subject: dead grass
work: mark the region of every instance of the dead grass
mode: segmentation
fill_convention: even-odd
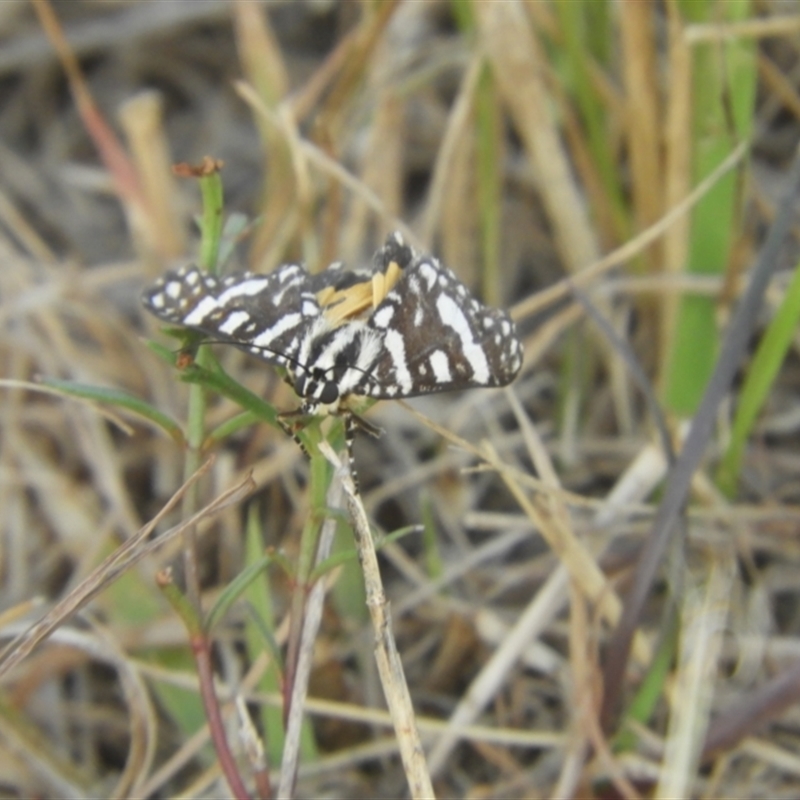
[[[643,29],[645,4],[626,4],[617,32],[628,56],[611,67],[589,59],[587,74],[602,101],[616,170],[627,170],[628,231],[615,216],[558,62],[563,23],[551,3],[189,3],[57,3],[49,40],[29,4],[0,3],[0,397],[0,597],[5,654],[0,721],[0,794],[19,796],[228,796],[202,712],[187,631],[155,584],[169,565],[183,583],[176,537],[146,543],[152,521],[184,481],[185,451],[134,413],[40,390],[33,381],[59,378],[127,392],[186,425],[187,387],[144,344],[145,337],[166,341],[139,306],[140,289],[174,262],[197,255],[197,182],[175,179],[169,164],[221,158],[227,208],[254,221],[234,244],[231,265],[263,270],[297,257],[316,270],[335,259],[364,262],[389,230],[402,229],[516,317],[527,359],[513,388],[376,405],[369,417],[385,434],[355,443],[364,503],[376,533],[425,526],[378,550],[394,628],[436,795],[468,797],[611,796],[794,797],[800,785],[800,716],[797,712],[798,616],[797,354],[791,351],[762,418],[735,502],[724,501],[711,480],[731,412],[722,406],[717,437],[693,480],[682,543],[673,546],[637,627],[621,691],[627,704],[671,631],[674,645],[649,713],[620,751],[612,745],[618,722],[601,720],[604,646],[621,617],[669,465],[623,354],[606,341],[571,293],[575,285],[589,296],[658,382],[680,292],[741,293],[744,280],[673,274],[686,252],[688,214],[723,172],[754,162],[746,189],[751,231],[771,221],[797,127],[795,17],[731,27],[728,36],[766,38],[757,134],[705,183],[694,186],[686,173],[690,48],[719,34],[713,26],[686,27],[667,54]],[[291,638],[294,583],[279,564],[294,565],[301,530],[311,517],[307,465],[294,442],[261,424],[225,440],[197,485],[199,580],[206,611],[255,559],[271,558],[260,601],[245,593],[216,624],[209,653],[228,741],[249,792],[259,771],[257,744],[246,754],[236,735],[248,709],[262,737],[282,705],[283,679],[274,657]],[[378,680],[354,558],[328,573],[306,707],[316,738],[301,754],[297,796],[398,797],[408,789]],[[236,352],[219,353],[229,373],[283,410],[296,404],[272,370]],[[232,402],[210,399],[207,430],[236,414]],[[231,506],[227,498],[253,476],[250,499]],[[184,518],[172,509],[162,525],[176,534]],[[784,284],[775,280],[766,307],[771,316]],[[70,83],[54,53],[75,59]],[[485,211],[494,191],[503,199],[497,215]],[[257,604],[268,633],[253,634]],[[276,786],[274,740],[265,743]],[[659,62],[663,87],[646,71]],[[713,759],[697,763],[711,740]]]

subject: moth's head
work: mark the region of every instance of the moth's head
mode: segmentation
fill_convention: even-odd
[[[308,402],[312,402],[327,406],[337,403],[340,396],[338,384],[333,380],[330,372],[320,368],[314,368],[300,372],[294,383],[294,390],[298,396]]]

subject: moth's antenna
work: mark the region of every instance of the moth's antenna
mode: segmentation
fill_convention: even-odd
[[[236,342],[226,339],[205,339],[200,343],[205,344],[217,344],[234,346],[247,352],[252,352],[254,348],[270,353],[283,359],[307,373],[309,370],[302,362],[286,353],[261,345],[254,345]]]

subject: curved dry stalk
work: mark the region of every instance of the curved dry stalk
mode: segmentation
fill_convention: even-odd
[[[402,761],[412,798],[435,798],[404,672],[392,631],[391,617],[380,574],[376,552],[365,510],[347,466],[343,464],[328,444],[324,441],[320,446],[320,450],[333,466],[339,476],[345,493],[365,583],[366,599],[375,638],[375,655],[382,686],[392,718]]]

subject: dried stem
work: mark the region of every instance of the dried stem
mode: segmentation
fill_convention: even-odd
[[[357,549],[364,576],[367,606],[371,617],[375,639],[375,655],[382,686],[393,722],[403,763],[412,798],[433,798],[434,793],[405,676],[393,636],[389,606],[384,592],[375,549],[366,513],[347,466],[343,465],[327,443],[322,442],[319,450],[333,464],[342,483],[355,536]]]

